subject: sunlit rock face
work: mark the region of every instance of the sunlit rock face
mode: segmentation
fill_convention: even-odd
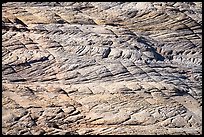
[[[151,134],[161,135],[168,134],[185,135],[190,134],[195,135],[202,134],[202,38],[202,2],[196,2],[73,2],[8,2],[2,4],[2,134],[7,135],[71,135],[75,134],[84,135],[127,135],[131,134],[138,135],[147,135]]]

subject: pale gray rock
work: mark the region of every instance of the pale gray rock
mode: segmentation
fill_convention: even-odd
[[[7,135],[112,135],[189,135],[202,135],[202,129],[202,6],[202,2],[43,2],[7,2],[2,4],[2,134]]]

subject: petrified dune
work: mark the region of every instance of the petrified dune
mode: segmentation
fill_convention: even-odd
[[[196,2],[82,2],[8,2],[2,4],[2,134],[7,135],[60,135],[79,134],[104,135],[153,134],[175,134],[179,135],[183,134],[202,135],[202,32],[202,2]]]

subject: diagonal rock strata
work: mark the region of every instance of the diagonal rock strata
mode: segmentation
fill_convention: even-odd
[[[194,135],[202,135],[202,41],[202,3],[198,2],[140,2],[41,2],[8,2],[2,4],[2,135],[71,135],[76,134],[85,135],[89,134],[94,135],[119,135],[132,134],[137,135],[142,134],[146,135],[151,134],[161,135],[168,134],[185,135],[189,134]]]

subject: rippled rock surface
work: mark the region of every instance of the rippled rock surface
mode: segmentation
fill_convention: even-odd
[[[23,135],[66,135],[81,134],[101,135],[108,134],[112,135],[139,134],[157,134],[161,135],[168,134],[184,135],[189,134],[195,135],[202,134],[202,44],[202,2],[196,2],[91,2],[15,2],[2,3],[2,134]]]

